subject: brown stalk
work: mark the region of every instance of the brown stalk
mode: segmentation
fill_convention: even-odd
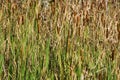
[[[12,3],[11,8],[11,12],[14,13],[15,13],[15,11],[17,8],[17,4],[16,3]]]
[[[18,24],[20,25],[24,24],[24,16],[23,15],[19,15],[18,18]]]
[[[118,41],[120,41],[120,23],[118,23],[117,26],[118,37]]]
[[[38,33],[40,33],[41,21],[42,20],[38,20],[38,26],[37,24],[38,28]]]

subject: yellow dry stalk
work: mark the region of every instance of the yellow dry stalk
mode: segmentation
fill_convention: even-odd
[[[39,3],[36,5],[35,10],[37,16],[39,13],[39,11],[41,3],[39,0]]]
[[[2,10],[0,10],[0,21],[1,21],[3,13],[2,14]]]

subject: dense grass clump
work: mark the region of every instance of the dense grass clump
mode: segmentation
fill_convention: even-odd
[[[2,0],[0,3],[0,80],[120,80],[120,0]]]

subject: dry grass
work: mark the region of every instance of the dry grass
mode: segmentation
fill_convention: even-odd
[[[118,0],[61,0],[4,0],[0,2],[0,80],[55,80],[111,80],[120,80],[120,22],[120,1]]]

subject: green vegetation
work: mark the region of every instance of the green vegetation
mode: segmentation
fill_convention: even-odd
[[[0,3],[0,80],[120,80],[120,4],[119,0],[104,0],[2,0]]]

